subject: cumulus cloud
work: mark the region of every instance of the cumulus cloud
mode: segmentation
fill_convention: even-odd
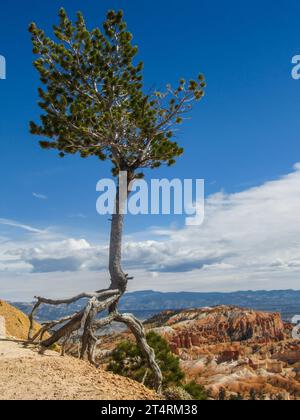
[[[222,192],[209,196],[206,201],[206,212],[204,224],[200,226],[154,230],[148,233],[153,240],[138,241],[131,235],[124,245],[124,266],[144,280],[131,283],[132,289],[149,288],[160,290],[222,290],[272,288],[281,288],[296,287],[300,273],[300,225],[299,221],[300,203],[300,164],[296,164],[292,173],[280,178],[237,193],[229,194]],[[0,269],[26,271],[43,274],[56,272],[89,273],[106,270],[108,251],[107,244],[95,245],[86,239],[62,238],[40,239],[35,242],[23,243],[17,247],[10,243],[0,242]],[[37,229],[1,218],[0,224],[8,224],[27,230],[34,235],[41,232]],[[107,274],[102,277],[107,279]]]
[[[63,240],[44,243],[37,246],[25,248],[20,248],[6,252],[6,254],[19,260],[25,262],[31,267],[31,271],[35,273],[43,273],[64,272],[68,271],[72,272],[84,270],[94,271],[103,269],[105,265],[103,263],[105,259],[107,247],[96,247],[91,245],[84,239],[79,239],[69,238]]]
[[[189,272],[197,269],[200,278],[209,276],[211,272],[223,274],[223,269],[230,270],[234,276],[242,275],[246,269],[250,273],[261,273],[262,279],[276,271],[280,271],[283,276],[289,270],[294,271],[300,268],[300,224],[299,220],[300,202],[300,164],[296,164],[293,172],[276,180],[268,182],[260,186],[232,194],[222,192],[209,196],[206,201],[206,213],[204,225],[197,227],[187,227],[176,230],[163,231],[161,240],[137,243],[128,243],[125,247],[125,256],[130,262],[137,261],[148,269],[158,272]]]

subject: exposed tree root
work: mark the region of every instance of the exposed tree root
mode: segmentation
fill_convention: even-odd
[[[96,351],[99,341],[96,335],[96,331],[114,322],[124,323],[131,331],[134,335],[139,346],[147,361],[149,367],[153,372],[155,379],[156,390],[160,391],[162,382],[162,375],[160,369],[155,360],[155,355],[153,349],[148,345],[145,334],[143,324],[132,315],[128,314],[121,314],[115,309],[122,294],[117,290],[106,290],[90,294],[84,293],[70,299],[60,300],[52,300],[39,297],[29,317],[30,321],[30,327],[28,337],[29,343],[39,343],[41,354],[48,348],[58,342],[62,342],[62,349],[61,354],[64,355],[64,349],[68,340],[75,331],[82,331],[80,358],[87,360],[92,364],[96,364]],[[64,317],[58,320],[44,323],[39,331],[33,335],[33,327],[34,315],[38,309],[43,304],[54,305],[69,304],[88,297],[89,299],[84,309],[72,315]],[[97,319],[98,315],[108,309],[109,313],[105,318]],[[44,339],[46,333],[59,326],[61,327],[54,331],[50,337]]]

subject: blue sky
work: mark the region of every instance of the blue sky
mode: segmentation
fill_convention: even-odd
[[[28,133],[28,121],[38,117],[37,97],[38,77],[32,66],[33,57],[27,27],[32,20],[50,33],[52,24],[56,22],[58,9],[63,5],[72,18],[78,9],[83,11],[89,27],[100,25],[108,8],[123,9],[129,26],[139,47],[140,57],[145,63],[145,87],[161,87],[182,77],[193,77],[201,71],[206,75],[208,85],[206,97],[192,112],[192,119],[182,126],[178,141],[185,147],[185,153],[173,168],[159,170],[151,174],[158,178],[205,178],[207,197],[222,191],[226,197],[264,187],[272,180],[282,181],[285,174],[295,175],[297,185],[299,168],[294,166],[300,159],[300,124],[299,113],[300,83],[291,78],[291,58],[300,53],[299,0],[242,2],[237,0],[219,1],[198,0],[122,1],[104,0],[100,1],[54,0],[43,2],[29,0],[5,2],[0,9],[0,53],[7,59],[7,81],[0,80],[1,113],[0,118],[0,136],[1,144],[0,167],[1,185],[0,220],[7,220],[43,231],[51,232],[50,241],[83,240],[94,246],[104,246],[108,233],[107,218],[96,215],[95,206],[97,196],[95,186],[100,177],[106,177],[110,168],[93,159],[83,160],[72,156],[62,160],[54,153],[40,150],[36,139]],[[182,229],[183,218],[159,216],[128,217],[127,231],[133,244],[137,241],[157,240],[157,229]],[[43,246],[44,239],[23,236],[34,233],[20,227],[2,223],[0,229],[3,244],[2,251],[5,255],[30,243],[34,247]],[[205,289],[251,288],[251,279],[239,284],[240,273],[234,273],[238,283],[206,284]],[[202,290],[204,282],[192,280],[202,276],[203,264],[199,264],[199,272],[191,271],[189,289]],[[3,263],[3,280],[8,271],[11,283],[22,276],[23,266],[18,266],[14,272]],[[288,206],[287,221],[300,209]],[[156,273],[160,271],[148,262],[143,269]],[[178,276],[177,290],[186,288]],[[6,296],[14,298],[15,294],[13,286]],[[295,286],[289,279],[287,283],[275,287]],[[163,280],[149,288],[160,289]],[[270,229],[274,235],[278,227],[275,223]],[[223,236],[221,229],[214,234]],[[89,269],[89,277],[95,278]],[[159,243],[165,241],[160,236]],[[261,287],[254,283],[253,288]],[[133,268],[139,270],[137,263]],[[197,244],[197,249],[204,245]]]

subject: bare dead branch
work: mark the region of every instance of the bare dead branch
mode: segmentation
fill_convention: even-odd
[[[82,299],[87,298],[89,299],[96,298],[99,300],[112,296],[119,295],[119,290],[113,290],[107,289],[109,290],[102,290],[97,292],[91,293],[85,293],[85,292],[68,299],[58,300],[47,299],[42,297],[35,297],[37,300],[29,316],[29,320],[30,326],[29,324],[28,341],[33,341],[41,334],[36,334],[33,338],[34,328],[34,316],[39,307],[43,304],[53,305],[56,306],[64,304],[68,305]],[[50,321],[55,324],[49,326],[48,330],[52,328],[56,325],[67,321],[73,318],[73,317],[68,317],[58,321]],[[47,331],[42,328],[40,333],[43,332],[43,335]]]
[[[54,332],[52,336],[41,342],[42,346],[47,348],[54,344],[66,336],[71,334],[82,327],[84,328],[84,333],[89,329],[93,329],[93,324],[97,315],[103,311],[107,309],[117,301],[120,296],[120,292],[118,294],[100,302],[95,300],[93,300],[92,306],[89,301],[89,303],[85,309],[71,317],[68,322],[67,322],[58,330]],[[88,323],[86,322],[89,316],[91,317]],[[86,317],[86,321],[83,323],[84,316]],[[85,310],[89,307],[89,312]],[[103,296],[103,293],[100,295]]]
[[[42,340],[45,333],[52,329],[56,326],[60,324],[62,324],[70,320],[76,315],[79,313],[75,313],[75,314],[68,316],[65,317],[58,320],[46,322],[42,324],[42,328],[37,332],[36,333],[29,341],[33,342],[38,339],[39,336],[41,341]]]
[[[106,298],[119,294],[119,290],[111,290],[109,289],[104,291],[91,293],[87,293],[85,292],[73,297],[68,299],[58,300],[54,300],[48,299],[41,297],[36,297],[36,298],[40,304],[59,305],[65,304],[68,305],[82,299],[86,298],[91,299],[95,298],[99,299]]]
[[[123,323],[125,323],[135,336],[138,345],[145,357],[149,366],[152,371],[154,375],[155,379],[156,390],[159,392],[161,391],[162,383],[162,374],[160,369],[155,359],[155,354],[153,349],[148,345],[143,324],[131,314],[120,314],[118,313],[115,318],[116,321]]]

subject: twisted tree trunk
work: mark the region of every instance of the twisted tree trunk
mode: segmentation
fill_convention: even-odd
[[[122,193],[118,184],[116,199],[116,210],[112,217],[110,238],[109,261],[110,285],[109,289],[100,291],[93,293],[83,293],[70,299],[62,300],[53,300],[37,297],[37,301],[29,317],[30,321],[30,327],[28,336],[28,340],[31,342],[38,340],[41,347],[41,351],[43,351],[61,340],[66,340],[74,332],[82,329],[81,349],[80,358],[89,360],[91,363],[95,363],[95,353],[98,342],[96,335],[97,330],[112,323],[113,321],[124,323],[132,332],[146,360],[149,367],[153,372],[155,380],[156,389],[160,391],[162,383],[162,373],[155,359],[155,355],[153,349],[148,345],[145,334],[143,324],[130,314],[119,314],[117,307],[120,299],[127,289],[128,282],[130,278],[123,270],[121,265],[122,255],[122,243],[124,224],[124,208],[127,197],[122,197]],[[46,323],[42,327],[39,332],[33,335],[33,325],[34,315],[41,304],[57,305],[68,304],[78,301],[84,298],[89,299],[84,309],[74,315]],[[63,326],[54,332],[49,338],[44,339],[45,333],[61,324]],[[108,309],[108,316],[101,319],[97,319],[98,314]],[[128,194],[129,185],[132,178],[127,182],[127,192]]]
[[[127,290],[128,277],[123,271],[121,266],[122,252],[122,242],[124,226],[124,215],[125,197],[121,197],[120,187],[118,186],[116,195],[115,214],[112,215],[111,228],[110,238],[109,259],[109,270],[111,278],[111,289],[118,289],[122,294]]]
[[[112,217],[112,221],[110,242],[109,268],[111,279],[111,289],[118,289],[120,292],[120,298],[126,291],[129,278],[124,272],[121,265],[122,255],[122,243],[124,223],[124,199],[120,190],[120,186],[118,186],[116,198],[116,212]],[[147,361],[149,367],[153,372],[157,390],[161,391],[162,379],[162,373],[155,359],[155,354],[152,348],[148,345],[143,324],[132,315],[130,314],[119,314],[117,311],[117,307],[119,299],[110,306],[110,313],[116,313],[114,320],[123,323],[125,323],[135,336],[137,343]],[[129,192],[129,184],[131,180],[129,177],[127,188],[127,195]]]

